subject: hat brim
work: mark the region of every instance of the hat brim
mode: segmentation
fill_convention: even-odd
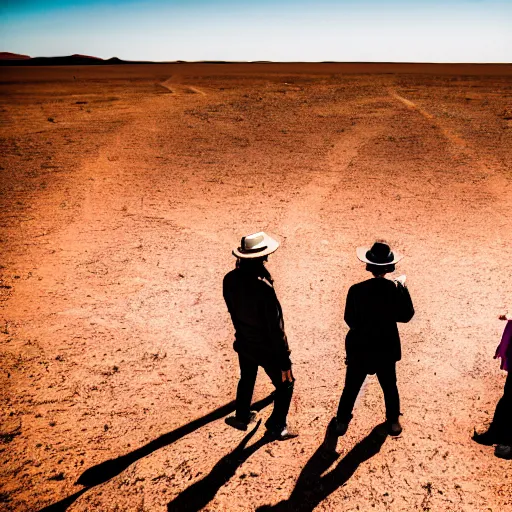
[[[397,252],[393,251],[394,258],[392,261],[384,263],[378,263],[371,261],[367,259],[366,254],[371,248],[369,247],[359,247],[356,249],[356,253],[359,260],[365,263],[377,266],[386,266],[398,263],[404,256]]]
[[[272,238],[267,236],[262,243],[266,246],[265,248],[260,251],[248,252],[242,252],[239,250],[240,248],[233,249],[232,253],[235,257],[243,259],[254,259],[263,257],[273,253],[278,249],[280,245],[278,241]]]

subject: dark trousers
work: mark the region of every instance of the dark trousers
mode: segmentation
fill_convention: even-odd
[[[266,423],[267,428],[273,430],[281,430],[286,427],[286,420],[292,398],[293,390],[293,382],[282,382],[282,372],[278,365],[274,364],[267,364],[261,365],[248,358],[241,354],[238,354],[240,367],[240,379],[238,384],[236,402],[236,417],[242,421],[248,421],[250,414],[250,407],[259,365],[262,366],[265,371],[270,378],[275,388],[274,406],[273,411]]]
[[[359,392],[369,372],[363,367],[356,364],[348,364],[347,366],[344,389],[340,399],[337,415],[338,420],[344,423],[348,423],[352,417],[352,411]],[[376,370],[376,374],[384,394],[386,410],[386,417],[389,422],[394,422],[398,420],[400,413],[400,403],[396,375],[396,362],[382,363]]]
[[[504,393],[497,405],[492,423],[490,429],[500,444],[512,445],[512,373],[509,371],[505,384]]]

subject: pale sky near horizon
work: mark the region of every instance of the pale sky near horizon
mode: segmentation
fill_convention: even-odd
[[[512,0],[422,0],[418,1],[342,0],[259,0],[169,0],[0,0],[0,50],[36,56],[70,55],[76,53],[108,58],[115,56],[127,60],[153,60],[157,61],[194,60],[352,61],[427,62],[512,62]]]

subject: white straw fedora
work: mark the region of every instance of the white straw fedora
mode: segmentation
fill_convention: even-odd
[[[268,235],[264,232],[259,232],[242,237],[240,246],[232,251],[233,255],[239,258],[246,259],[259,258],[270,254],[276,251],[280,245],[279,242]]]
[[[401,260],[404,256],[396,252],[392,252],[389,246],[383,242],[375,242],[371,248],[363,246],[356,249],[356,253],[359,260],[368,264],[379,266],[383,266],[395,264]]]

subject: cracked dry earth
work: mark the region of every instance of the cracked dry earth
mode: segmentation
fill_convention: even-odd
[[[334,511],[512,511],[512,464],[469,440],[475,426],[486,426],[506,380],[493,356],[504,324],[496,318],[506,308],[512,309],[512,264],[510,238],[512,214],[512,71],[510,66],[398,66],[178,64],[174,65],[49,68],[3,68],[0,80],[1,135],[0,230],[0,346],[1,368],[0,509],[5,510],[135,511],[184,510],[233,511],[275,510]],[[285,443],[265,442],[262,425],[244,435],[222,421],[232,410],[238,375],[232,328],[221,294],[222,277],[235,265],[230,252],[243,234],[265,229],[283,243],[269,263],[283,307],[297,382],[289,422],[301,435]],[[407,256],[397,271],[406,273],[417,314],[401,331],[404,357],[398,366],[404,431],[399,438],[377,439],[372,431],[384,418],[383,401],[376,379],[369,378],[359,398],[351,426],[332,453],[319,449],[334,411],[344,382],[344,301],[349,285],[367,277],[355,256],[355,247],[383,237]],[[254,399],[261,402],[273,389],[265,375],[259,375]],[[258,401],[263,422],[272,407]]]

